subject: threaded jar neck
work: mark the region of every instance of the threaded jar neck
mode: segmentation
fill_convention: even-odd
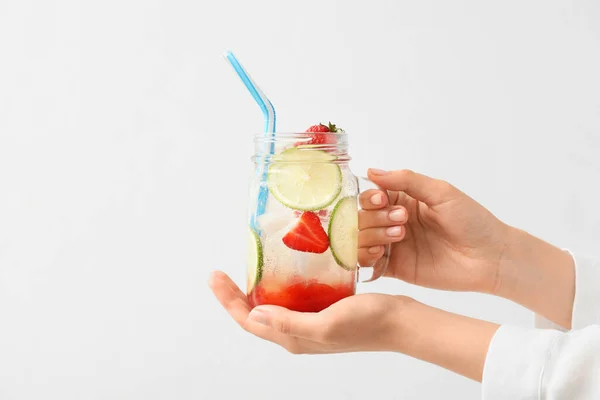
[[[346,163],[350,161],[348,153],[348,141],[346,133],[305,133],[263,133],[254,135],[255,152],[252,160],[256,163],[287,162],[301,162],[307,159],[304,152],[315,151],[325,152],[332,157],[329,162],[342,163]],[[296,149],[303,151],[296,153],[299,157],[296,157],[287,150]],[[277,157],[286,151],[285,162],[281,157]]]

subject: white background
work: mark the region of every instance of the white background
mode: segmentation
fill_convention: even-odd
[[[454,183],[507,221],[558,245],[600,256],[600,158],[600,3],[596,1],[341,1],[146,0],[58,1],[0,0],[0,400],[175,399],[480,399],[480,385],[423,362],[394,354],[355,354],[331,356],[293,356],[240,330],[220,307],[205,285],[210,270],[219,267],[243,284],[247,177],[250,171],[251,135],[262,130],[261,112],[221,54],[231,48],[276,105],[280,130],[302,130],[315,122],[332,120],[350,132],[353,171],[361,174],[367,167],[410,168]],[[509,302],[475,294],[432,291],[387,280],[361,286],[359,290],[406,294],[443,309],[498,322],[532,326],[532,314]]]

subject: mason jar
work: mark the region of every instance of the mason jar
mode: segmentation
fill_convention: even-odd
[[[315,144],[311,133],[291,133],[257,134],[254,138],[255,148],[248,200],[247,286],[246,293],[252,306],[271,304],[302,312],[317,312],[344,298],[355,294],[357,282],[372,281],[382,276],[387,266],[387,256],[382,257],[373,265],[360,265],[358,258],[359,205],[358,196],[361,191],[379,188],[366,178],[356,177],[349,168],[348,134],[344,132],[320,133],[322,143]]]

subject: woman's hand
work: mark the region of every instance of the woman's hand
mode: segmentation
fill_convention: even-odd
[[[500,261],[508,243],[509,227],[503,223],[477,202],[448,183],[406,170],[388,172],[377,170],[369,170],[369,177],[373,182],[389,192],[391,204],[386,204],[386,197],[379,190],[368,190],[361,194],[359,199],[362,209],[359,215],[359,260],[362,265],[371,265],[383,255],[384,244],[392,243],[386,275],[422,286],[446,290],[475,291],[494,294],[501,283],[499,271]]]
[[[379,190],[369,190],[361,194],[359,199],[362,209],[359,215],[359,261],[361,265],[373,265],[383,254],[385,244],[392,243],[386,275],[422,286],[445,290],[472,291],[496,295],[516,302],[566,328],[570,328],[575,286],[574,265],[570,254],[544,241],[503,223],[477,202],[450,184],[407,170],[389,172],[370,169],[368,178],[390,193],[390,204],[386,204],[386,197]]]
[[[261,338],[277,344],[294,354],[316,354],[367,351],[396,351],[402,338],[402,331],[399,327],[402,320],[401,314],[404,306],[413,300],[406,297],[377,294],[360,294],[343,299],[318,313],[300,313],[276,306],[259,306],[253,309],[249,303],[246,296],[226,274],[218,271],[212,274],[209,285],[217,299],[237,323],[245,330]]]
[[[319,313],[302,313],[275,306],[263,305],[252,308],[246,297],[227,275],[217,270],[211,276],[209,285],[218,300],[235,321],[246,331],[258,337],[277,344],[293,354],[323,354],[368,351],[382,351],[399,352],[418,359],[435,364],[474,380],[481,381],[487,350],[498,325],[458,315],[430,307],[404,296],[395,296],[379,294],[359,294],[342,299]]]

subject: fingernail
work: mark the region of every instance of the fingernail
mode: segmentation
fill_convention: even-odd
[[[370,169],[370,172],[374,175],[385,175],[389,173],[389,172],[384,170],[378,169]]]
[[[249,317],[250,319],[258,323],[269,326],[269,323],[270,312],[268,309],[262,308],[255,308],[250,312]]]
[[[380,250],[380,246],[373,246],[368,249],[368,253],[373,254],[377,254]]]
[[[374,205],[381,205],[383,201],[383,198],[381,194],[379,193],[375,194],[371,197],[371,203]]]
[[[390,236],[396,237],[401,235],[402,231],[402,227],[398,226],[394,227],[391,227],[386,229],[386,233],[389,237]]]
[[[406,218],[406,212],[404,209],[400,208],[401,209],[392,210],[389,214],[389,219],[393,221],[400,222],[404,221]]]

